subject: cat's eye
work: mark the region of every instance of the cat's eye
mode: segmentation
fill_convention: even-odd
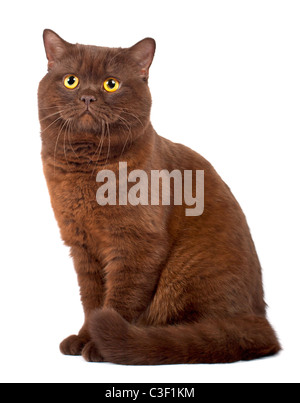
[[[69,89],[74,89],[78,86],[79,82],[79,78],[74,75],[70,74],[65,77],[64,82],[65,87]]]
[[[107,79],[104,82],[104,88],[106,91],[111,93],[117,91],[119,88],[120,84],[118,80],[112,77]]]

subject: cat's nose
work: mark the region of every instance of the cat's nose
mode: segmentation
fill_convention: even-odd
[[[87,107],[89,107],[90,103],[97,101],[96,100],[95,96],[89,95],[84,95],[79,99],[82,101],[86,104]]]

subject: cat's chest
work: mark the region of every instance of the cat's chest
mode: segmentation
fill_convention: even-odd
[[[50,190],[53,208],[61,231],[62,237],[66,244],[71,245],[81,243],[85,243],[88,237],[93,235],[95,229],[101,227],[101,213],[96,198],[96,185],[82,182],[76,183],[76,181],[69,180],[58,184]]]
[[[62,237],[65,243],[69,246],[83,246],[101,261],[108,262],[112,259],[123,257],[130,251],[134,249],[140,249],[142,241],[151,244],[154,240],[166,239],[166,215],[161,206],[125,205],[100,205],[97,201],[97,191],[100,185],[91,183],[64,181],[51,190],[51,198],[54,210],[61,232]]]

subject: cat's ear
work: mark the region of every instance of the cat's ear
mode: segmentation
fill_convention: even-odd
[[[135,60],[138,64],[140,68],[140,75],[146,80],[148,79],[149,75],[149,69],[152,63],[154,56],[156,47],[156,43],[154,39],[150,38],[145,38],[145,39],[139,42],[129,49],[130,53]]]
[[[56,61],[60,60],[64,53],[66,52],[67,48],[71,46],[72,45],[65,41],[57,35],[54,31],[47,29],[45,29],[43,35],[44,44],[47,58],[48,60],[48,69],[50,69],[54,66]]]

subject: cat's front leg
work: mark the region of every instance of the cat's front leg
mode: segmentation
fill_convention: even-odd
[[[85,337],[80,331],[78,335],[72,335],[68,337],[64,340],[62,342],[60,345],[60,350],[62,354],[67,355],[72,355],[76,356],[81,355],[82,351],[87,343],[91,340],[90,339],[87,333]]]
[[[91,339],[89,333],[84,326],[82,330],[80,331],[78,335],[72,335],[65,339],[60,345],[60,351],[65,355],[78,356],[82,355],[87,361],[92,362],[102,362],[103,358],[101,354],[95,344]]]
[[[91,341],[87,324],[90,315],[94,310],[103,306],[104,294],[104,288],[103,275],[99,261],[94,257],[83,247],[71,247],[71,256],[73,257],[74,265],[78,277],[78,281],[80,288],[81,299],[83,306],[85,317],[85,321],[78,335],[72,335],[67,338],[61,343],[60,348],[61,352],[66,355],[80,355],[82,354],[89,357],[93,361],[102,361],[102,358]]]
[[[107,273],[106,278],[106,289],[107,287],[103,308],[112,308],[118,312],[123,318],[132,323],[135,323],[138,319],[146,310],[149,305],[154,294],[158,279],[160,274],[159,264],[154,266],[148,265],[146,260],[143,265],[138,267],[133,264],[130,267],[127,262],[114,262],[106,268]]]
[[[138,229],[134,228],[130,230],[127,236],[115,236],[115,241],[110,243],[116,247],[113,249],[103,250],[103,254],[106,258],[107,264],[105,267],[105,285],[106,289],[103,308],[112,308],[130,323],[135,323],[145,312],[149,306],[154,295],[161,272],[168,255],[169,247],[168,236],[157,215],[153,214],[151,222],[153,227],[148,225],[149,215],[143,221],[140,217],[140,222],[146,222],[145,226],[140,225]],[[140,214],[145,212],[142,210]]]
[[[160,267],[159,262],[155,263],[145,260],[143,265],[137,266],[134,262],[129,266],[125,260],[115,260],[105,268],[106,274],[106,291],[103,308],[110,308],[110,310],[102,310],[94,311],[89,324],[89,328],[92,329],[93,322],[98,313],[104,311],[109,314],[116,311],[125,319],[131,323],[136,323],[137,321],[146,310],[152,300],[160,273]],[[93,341],[86,346],[82,353],[83,357],[88,361],[104,361],[104,359],[97,359],[97,351],[101,353],[101,349],[97,348],[97,338],[93,337]],[[96,352],[96,359],[94,355]]]

